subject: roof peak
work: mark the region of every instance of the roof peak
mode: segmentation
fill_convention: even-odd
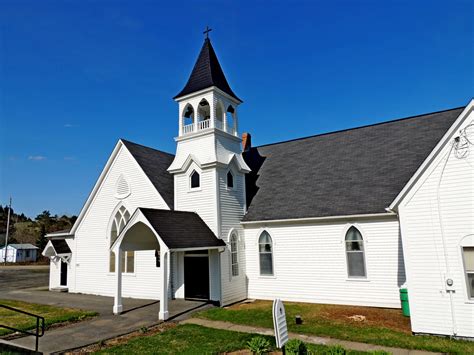
[[[230,87],[228,83],[213,47],[211,43],[210,38],[206,37],[196,62],[189,78],[185,86],[174,98],[174,99],[214,86],[218,88],[227,94],[240,101],[242,101],[236,95]]]

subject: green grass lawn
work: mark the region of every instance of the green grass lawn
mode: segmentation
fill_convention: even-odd
[[[54,324],[70,321],[76,321],[97,315],[96,312],[85,311],[77,309],[57,307],[53,306],[30,303],[12,300],[0,300],[0,304],[12,307],[41,316],[45,318],[45,326],[46,328]],[[36,327],[36,318],[22,314],[0,307],[0,324],[10,326],[24,330],[29,330]],[[0,327],[0,336],[11,333],[13,331]]]
[[[162,333],[134,338],[126,343],[105,349],[98,352],[100,354],[208,354],[214,354],[230,352],[245,349],[247,348],[247,342],[257,335],[224,330],[213,329],[191,324],[184,325],[179,325]],[[337,354],[330,351],[335,348],[330,346],[307,344],[312,354]],[[369,354],[364,352],[348,351],[344,353],[349,355],[365,354]],[[266,337],[274,346],[274,337]],[[341,351],[337,355],[344,355]]]
[[[427,336],[413,336],[409,330],[409,320],[403,318],[400,310],[370,308],[366,307],[353,307],[297,303],[285,303],[288,326],[290,332],[329,337],[339,339],[373,344],[394,347],[460,354],[474,353],[474,342],[455,340],[441,337]],[[228,308],[214,308],[198,313],[196,317],[266,328],[273,328],[272,317],[272,303],[268,301],[257,301],[253,303],[236,305]],[[354,322],[347,317],[356,314],[366,315],[367,321],[362,322]],[[296,325],[294,319],[297,314],[301,315],[303,319],[303,325]]]

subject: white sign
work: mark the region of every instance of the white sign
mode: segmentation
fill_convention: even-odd
[[[276,340],[276,344],[278,348],[282,348],[286,344],[288,340],[288,331],[286,319],[285,310],[283,303],[280,299],[275,299],[273,303],[273,319],[275,335]]]

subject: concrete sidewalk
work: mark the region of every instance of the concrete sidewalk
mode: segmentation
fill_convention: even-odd
[[[129,310],[125,310],[121,315],[114,315],[110,313],[102,314],[95,318],[46,331],[44,336],[39,340],[39,351],[47,354],[61,352],[72,349],[83,347],[100,341],[109,339],[136,331],[143,327],[150,327],[163,322],[158,320],[159,301],[149,303],[140,307]],[[203,302],[179,300],[171,300],[169,303],[170,318],[176,320],[182,320],[195,310],[202,310],[212,306]],[[13,344],[30,349],[34,349],[35,343],[35,338],[31,336],[16,339],[9,342]]]
[[[291,339],[296,338],[308,343],[327,345],[340,345],[347,349],[362,351],[367,351],[382,350],[397,355],[407,355],[438,354],[440,353],[435,353],[423,351],[388,347],[369,344],[321,337],[294,333],[289,333],[289,338]],[[206,320],[208,319],[191,318],[181,322],[181,324],[195,324],[210,328],[227,330],[248,333],[254,333],[263,335],[274,336],[274,332],[273,329],[253,327],[251,326],[237,325],[229,322]]]

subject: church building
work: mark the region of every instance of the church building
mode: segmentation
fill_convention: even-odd
[[[210,40],[206,38],[186,85],[174,98],[177,103],[177,124],[176,151],[174,155],[122,139],[118,141],[71,230],[51,234],[43,254],[51,258],[50,289],[114,297],[113,313],[122,313],[122,297],[160,300],[159,319],[169,318],[168,303],[170,299],[200,299],[223,306],[247,299],[271,300],[277,297],[287,301],[397,308],[401,308],[399,288],[407,287],[413,332],[474,338],[474,100],[463,107],[260,146],[252,146],[250,133],[239,134],[239,107],[243,102],[230,87]]]

